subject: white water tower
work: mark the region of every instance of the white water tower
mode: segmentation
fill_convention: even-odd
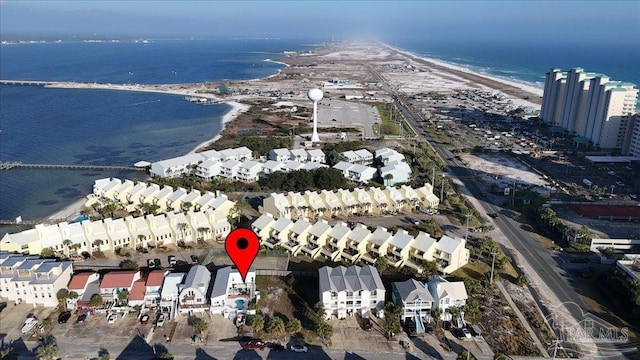
[[[313,131],[311,139],[312,142],[320,142],[319,136],[317,130],[317,104],[323,97],[323,92],[318,87],[313,89],[309,90],[307,95],[310,100],[313,101]]]

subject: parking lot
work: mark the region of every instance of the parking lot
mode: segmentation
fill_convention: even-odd
[[[371,350],[395,352],[403,350],[398,342],[392,341],[388,341],[384,336],[384,332],[382,328],[383,323],[383,319],[372,318],[373,326],[372,330],[368,331],[363,330],[359,322],[362,321],[358,316],[352,316],[342,320],[333,319],[328,322],[334,327],[334,334],[331,340],[331,348],[337,348],[355,350]]]
[[[373,124],[381,124],[380,116],[376,108],[367,104],[335,100],[324,99],[318,103],[318,123],[319,127],[351,127],[360,129],[364,129],[365,137],[374,137]]]

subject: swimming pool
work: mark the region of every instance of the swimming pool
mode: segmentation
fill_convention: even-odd
[[[245,310],[246,308],[246,301],[242,299],[236,299],[235,301],[236,309],[239,310]]]

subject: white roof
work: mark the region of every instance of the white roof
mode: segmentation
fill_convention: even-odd
[[[197,162],[207,160],[204,156],[199,153],[193,153],[182,156],[174,158],[163,160],[156,162],[156,164],[160,165],[165,168],[173,167],[182,166],[186,164],[197,163]]]
[[[415,249],[427,253],[436,242],[437,240],[431,237],[429,233],[420,232],[416,237],[414,241],[411,246]]]
[[[293,224],[292,220],[289,219],[284,217],[280,217],[272,226],[272,228],[279,233],[283,231]]]
[[[226,160],[222,165],[222,167],[229,169],[232,169],[240,166],[242,164],[238,161],[234,160]]]
[[[390,242],[390,244],[394,246],[399,249],[404,249],[413,239],[413,237],[406,232],[401,230],[396,233],[392,238]]]
[[[262,164],[259,162],[252,160],[247,160],[242,163],[241,163],[240,167],[248,169],[258,168],[262,168]]]
[[[241,155],[253,154],[252,153],[252,151],[248,148],[244,146],[233,149],[236,151],[236,154]]]
[[[274,222],[274,218],[269,214],[265,213],[257,219],[252,223],[252,227],[262,230],[269,226]]]
[[[233,157],[238,155],[237,151],[234,149],[226,149],[219,151],[219,153],[220,157],[225,159],[229,157]]]
[[[436,244],[436,249],[437,249],[445,253],[451,254],[455,252],[456,248],[460,245],[461,241],[456,239],[454,239],[448,236],[444,235],[439,240]]]
[[[306,170],[315,170],[315,169],[328,167],[327,165],[319,163],[320,162],[308,162],[307,164],[306,162],[302,168]]]
[[[349,170],[356,165],[353,164],[348,162],[341,161],[339,162],[332,167],[334,168],[343,171],[345,171]]]
[[[290,155],[291,153],[292,157],[301,157],[306,159],[307,155],[307,151],[304,149],[294,149],[290,150]]]
[[[346,224],[342,222],[337,222],[328,234],[328,236],[329,236],[338,240],[339,240],[345,237],[351,230]]]
[[[284,163],[283,169],[290,170],[298,170],[300,169],[305,165],[297,161],[290,161],[285,164]]]
[[[365,149],[362,149],[354,151],[355,154],[364,159],[367,158],[372,158],[373,156],[373,154],[367,150]]]
[[[371,235],[370,229],[369,231],[365,225],[359,224],[348,234],[348,239],[349,239],[359,244],[360,243],[364,240]]]
[[[178,287],[181,283],[186,273],[168,273],[164,278],[161,290],[161,298],[166,299],[177,298],[179,292]]]
[[[392,235],[392,234],[388,232],[386,228],[382,227],[378,227],[372,234],[368,241],[377,245],[380,246],[391,239]]]
[[[221,166],[222,163],[220,161],[216,160],[209,159],[205,161],[198,165],[198,167],[208,169],[212,167],[213,166]]]
[[[310,234],[319,238],[329,231],[330,231],[332,227],[324,220],[319,220],[313,225],[309,231]]]
[[[275,155],[280,156],[289,156],[290,154],[290,153],[289,149],[285,148],[276,148],[278,149],[273,149],[271,150]]]
[[[285,164],[281,162],[272,160],[268,160],[262,165],[264,169],[267,169],[271,171],[271,172],[279,170],[283,168]]]
[[[296,221],[294,225],[292,226],[291,231],[296,234],[300,234],[311,227],[311,223],[305,219],[301,218]]]
[[[377,171],[375,168],[364,165],[358,164],[352,164],[354,165],[347,170],[350,171],[355,172],[359,174],[363,174],[368,173],[373,174]]]
[[[438,275],[437,277],[427,283],[428,288],[436,287],[436,294],[431,295],[438,295],[436,301],[448,297],[452,299],[467,299],[468,297],[464,283],[465,282],[460,281],[456,282],[449,282]]]
[[[204,151],[199,154],[202,154],[205,158],[209,159],[214,158],[220,158],[220,155],[218,151],[213,149],[211,150]]]
[[[318,149],[311,149],[306,151],[310,157],[321,157],[325,155],[322,150]]]
[[[354,197],[351,191],[350,191],[343,189],[338,189],[337,191],[340,199],[346,206],[350,206],[357,205],[358,203]]]
[[[341,155],[345,158],[349,160],[355,160],[359,159],[359,155],[354,152],[354,151],[349,150],[341,153]]]

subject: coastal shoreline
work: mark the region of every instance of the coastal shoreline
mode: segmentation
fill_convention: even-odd
[[[236,101],[226,101],[225,104],[231,106],[231,108],[222,118],[220,131],[216,136],[211,139],[204,142],[198,145],[191,151],[187,154],[192,154],[197,152],[201,148],[211,144],[218,140],[222,137],[222,134],[226,127],[226,124],[234,120],[237,116],[246,111],[250,108],[250,106]]]

